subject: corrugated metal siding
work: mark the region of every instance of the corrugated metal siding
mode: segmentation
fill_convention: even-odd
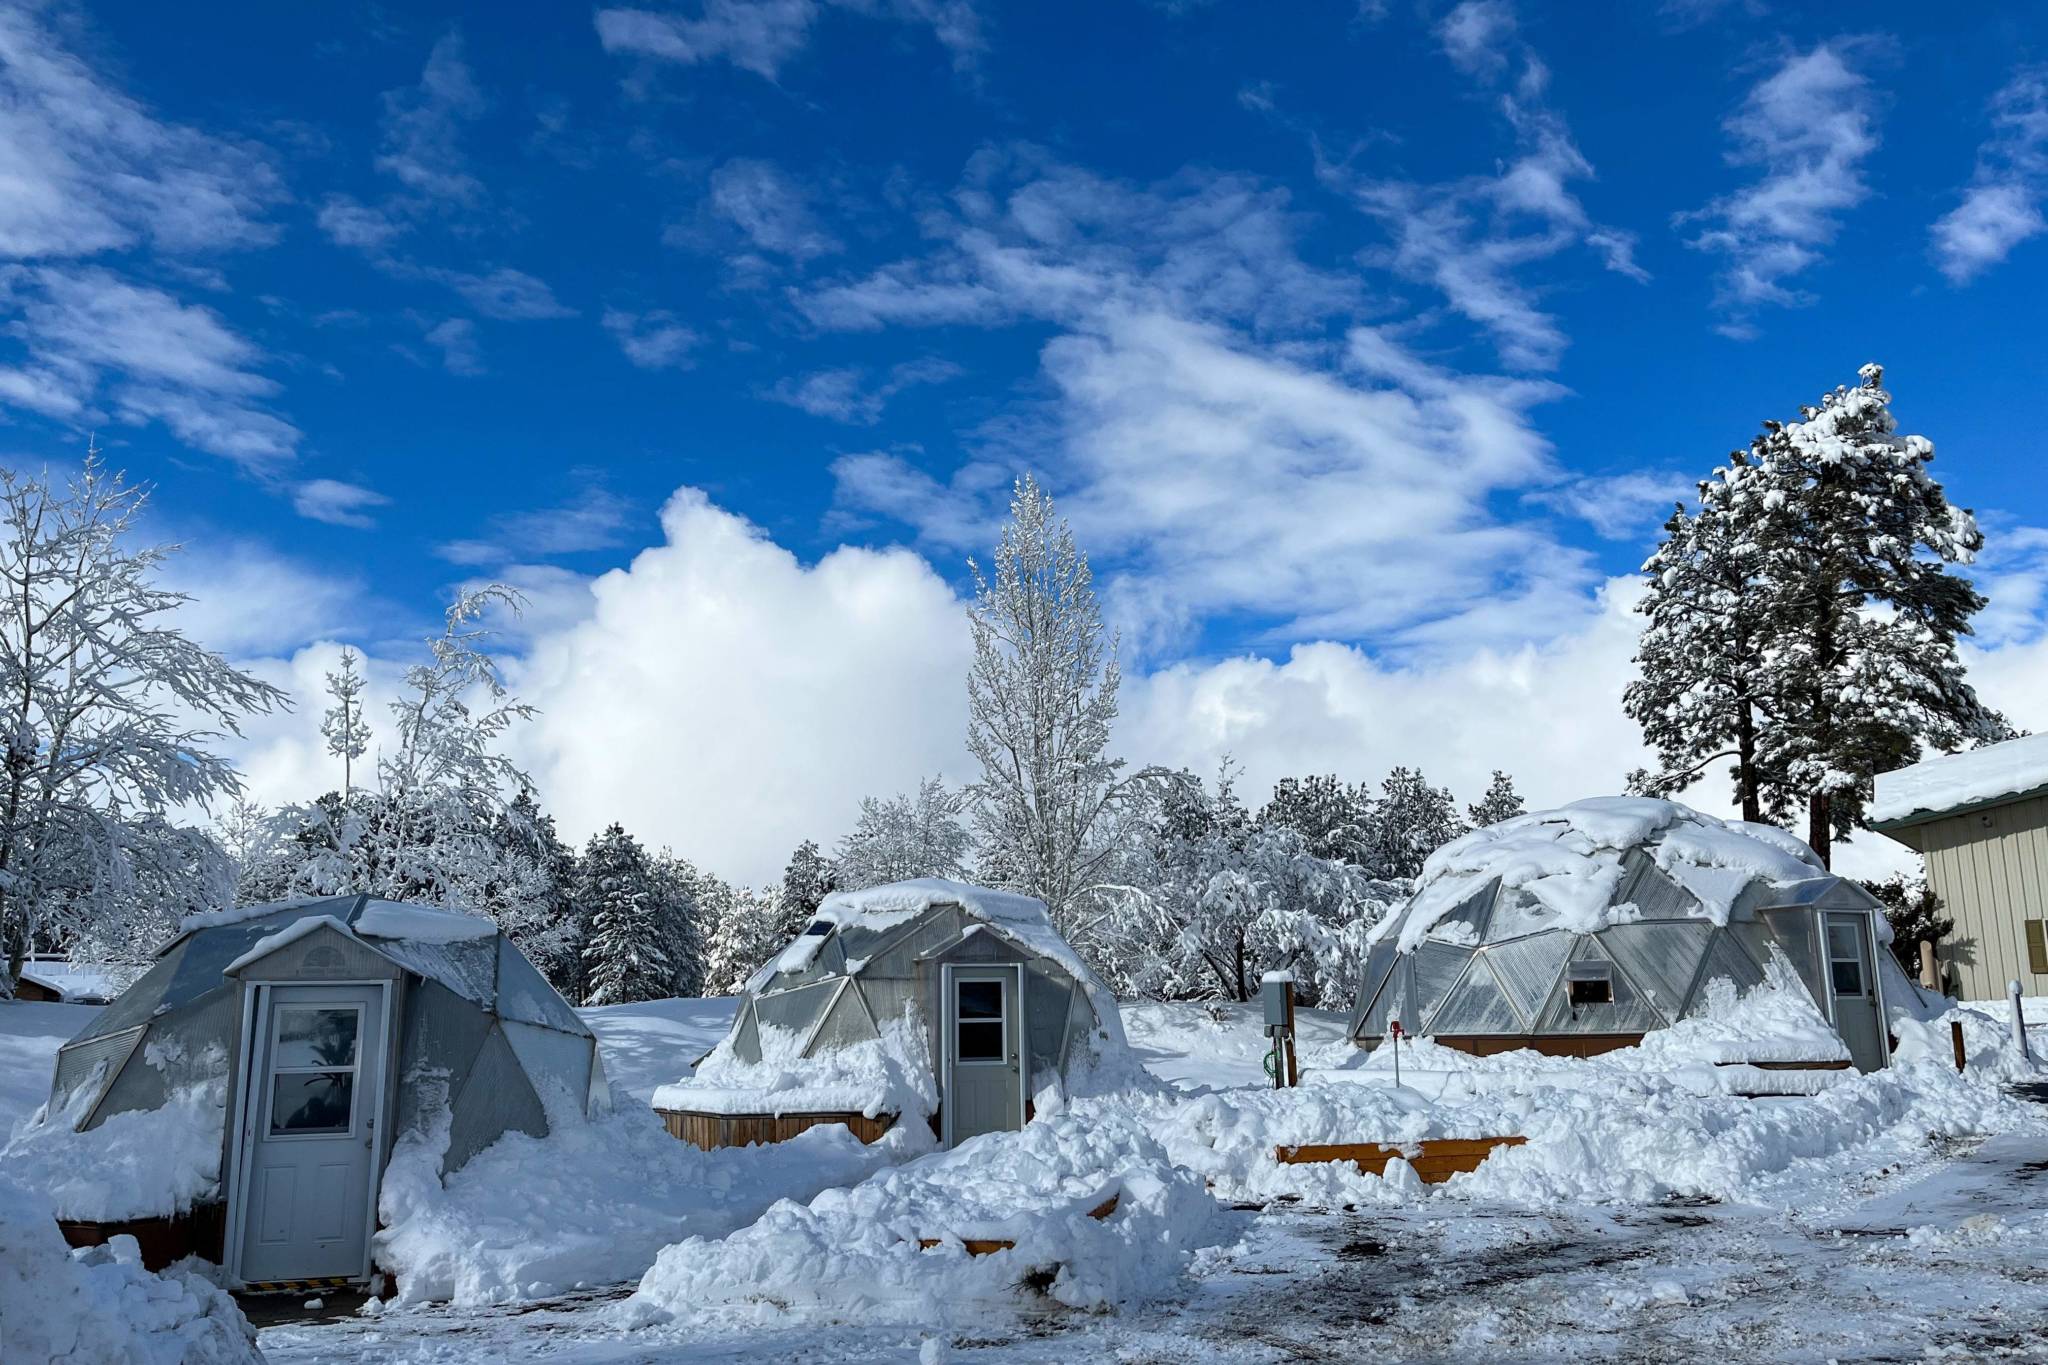
[[[1955,932],[1940,947],[1963,999],[2002,998],[2008,981],[2018,979],[2030,995],[2048,991],[2048,974],[2032,972],[2026,949],[2025,920],[2048,918],[2048,798],[2038,797],[1923,825],[1929,881],[1956,923]]]

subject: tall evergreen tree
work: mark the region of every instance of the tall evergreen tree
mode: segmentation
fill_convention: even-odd
[[[1927,470],[1935,449],[1924,436],[1898,436],[1880,366],[1864,365],[1859,386],[1837,388],[1795,423],[1771,424],[1731,474],[1735,506],[1754,526],[1762,551],[1770,646],[1759,669],[1772,714],[1758,745],[1764,810],[1779,819],[1804,806],[1810,843],[1826,863],[1834,842],[1862,823],[1875,774],[1913,763],[1926,745],[1950,752],[1998,725],[1965,680],[1956,645],[1985,599],[1948,565],[1971,560],[1984,541],[1970,511],[1953,506]]]
[[[1737,485],[1727,474],[1746,457],[1736,451],[1729,466],[1699,484],[1696,508],[1678,507],[1665,526],[1665,538],[1643,567],[1647,588],[1636,610],[1649,617],[1635,655],[1640,673],[1624,692],[1624,710],[1641,726],[1645,740],[1656,753],[1662,770],[1631,775],[1631,788],[1644,795],[1669,796],[1685,790],[1712,763],[1730,761],[1734,801],[1745,820],[1762,821],[1764,780],[1758,755],[1760,731],[1773,715],[1760,671],[1769,642],[1771,606],[1763,584],[1763,547],[1735,504]]]
[[[975,654],[969,675],[969,748],[983,771],[971,790],[975,822],[989,860],[1014,870],[1015,887],[1046,902],[1056,925],[1068,925],[1101,866],[1131,831],[1153,773],[1125,774],[1108,750],[1120,679],[1114,640],[1105,639],[1088,561],[1034,478],[1019,479],[990,574],[970,560],[977,595],[969,613]]]
[[[521,791],[493,822],[493,839],[501,851],[500,866],[515,870],[502,890],[492,887],[491,902],[484,906],[503,931],[567,999],[580,1002],[585,991],[583,949],[589,923],[576,904],[577,870],[575,853],[559,837],[553,817],[541,811],[531,791]]]
[[[1526,813],[1525,803],[1515,788],[1511,777],[1504,771],[1495,769],[1487,790],[1479,802],[1469,805],[1467,811],[1472,827],[1480,829]]]
[[[708,945],[697,889],[702,878],[695,866],[664,846],[650,862],[651,879],[659,908],[662,939],[673,973],[667,994],[690,999],[704,994]]]
[[[1454,797],[1447,788],[1432,787],[1419,770],[1396,766],[1382,783],[1381,794],[1372,811],[1370,871],[1374,877],[1385,879],[1412,879],[1419,876],[1429,854],[1466,831]]]
[[[1271,799],[1260,813],[1259,822],[1266,827],[1292,829],[1300,833],[1314,856],[1364,866],[1371,858],[1372,795],[1364,786],[1343,784],[1335,775],[1317,775],[1304,778],[1282,778],[1276,785]]]
[[[597,1006],[664,997],[673,985],[674,969],[663,941],[662,917],[647,856],[639,843],[616,822],[590,840],[581,860],[578,900],[592,909],[590,929],[584,952],[588,986],[586,1001]]]
[[[831,859],[825,857],[816,842],[806,839],[793,852],[786,866],[780,886],[780,904],[785,915],[796,924],[791,933],[799,932],[813,920],[825,897],[839,886],[837,867]]]

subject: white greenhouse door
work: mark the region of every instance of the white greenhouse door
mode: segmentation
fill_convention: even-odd
[[[369,1220],[384,1060],[386,987],[373,984],[267,987],[266,1003],[253,1035],[253,1057],[244,1109],[244,1168],[239,1278],[246,1283],[362,1276],[367,1272]]]
[[[1887,1060],[1870,949],[1870,926],[1866,914],[1828,913],[1825,917],[1824,928],[1831,994],[1833,998],[1836,1028],[1848,1048],[1857,1071],[1867,1072],[1882,1068]]]
[[[945,1138],[949,1146],[986,1132],[1021,1130],[1024,1114],[1022,1059],[1021,968],[1009,965],[984,967],[949,966],[944,973],[946,1085],[943,1097]]]

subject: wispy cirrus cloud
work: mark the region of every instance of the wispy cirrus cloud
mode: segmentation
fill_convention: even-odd
[[[478,201],[485,191],[481,181],[471,172],[461,141],[464,130],[487,108],[484,96],[467,63],[460,35],[452,32],[440,38],[430,52],[419,83],[384,93],[383,144],[374,166],[409,189],[432,198],[467,204]]]
[[[290,492],[294,510],[303,517],[329,524],[361,529],[374,528],[373,510],[390,504],[391,499],[375,490],[359,484],[328,478],[318,478],[295,484]]]
[[[660,309],[639,313],[608,307],[602,317],[602,326],[613,335],[626,359],[636,367],[649,370],[689,368],[701,339],[693,330],[680,322],[672,312]]]
[[[625,7],[598,10],[594,23],[605,51],[687,65],[722,61],[774,81],[782,68],[808,45],[814,28],[828,11],[837,10],[929,29],[959,67],[968,66],[983,46],[981,19],[971,0],[705,0],[693,13]]]
[[[2034,66],[2021,69],[1997,92],[1991,103],[1993,134],[1979,150],[1975,174],[1957,207],[1937,220],[1929,232],[1938,266],[1953,284],[1963,285],[2004,260],[2018,244],[2048,229],[2041,203],[2048,194],[2048,68]]]
[[[1541,304],[1540,291],[1520,275],[1525,268],[1579,246],[1591,250],[1611,272],[1641,282],[1648,276],[1635,262],[1633,234],[1594,221],[1571,186],[1595,174],[1548,97],[1549,69],[1518,35],[1515,12],[1507,0],[1464,0],[1439,23],[1435,33],[1451,63],[1490,93],[1515,141],[1516,154],[1493,172],[1433,183],[1378,175],[1323,161],[1318,168],[1325,182],[1350,195],[1358,207],[1386,230],[1390,244],[1368,256],[1398,276],[1436,287],[1452,310],[1484,330],[1508,366],[1525,371],[1555,368],[1568,344],[1561,328]]]
[[[635,504],[604,487],[596,470],[572,471],[586,485],[567,501],[551,506],[493,516],[484,535],[475,538],[445,542],[436,548],[437,555],[451,563],[479,568],[614,548],[620,544],[637,510]]]
[[[868,371],[861,367],[833,368],[777,382],[765,396],[811,414],[852,425],[871,425],[879,421],[891,398],[911,387],[945,382],[964,373],[958,365],[937,357],[893,365],[879,381],[871,383]]]
[[[1723,125],[1733,144],[1725,157],[1732,166],[1759,171],[1757,180],[1675,220],[1679,226],[1700,225],[1687,245],[1725,258],[1715,294],[1723,333],[1740,339],[1755,334],[1754,312],[1762,306],[1798,306],[1812,301],[1790,281],[1820,262],[1838,232],[1842,216],[1869,196],[1862,166],[1879,145],[1876,95],[1859,63],[1872,60],[1881,45],[1867,39],[1837,38],[1788,56],[1750,92]]]

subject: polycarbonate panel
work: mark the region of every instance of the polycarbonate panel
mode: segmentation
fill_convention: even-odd
[[[1671,880],[1640,849],[1627,853],[1625,861],[1635,863],[1633,874],[1617,894],[1617,903],[1633,903],[1643,920],[1700,919],[1704,912],[1697,898]]]
[[[415,939],[378,939],[377,949],[413,973],[443,985],[459,995],[488,1009],[495,1007],[497,992],[498,934],[484,937],[437,944]]]
[[[924,1011],[924,989],[913,979],[879,978],[864,974],[852,979],[865,998],[869,1013],[879,1026],[905,1017],[906,1013],[916,1015]]]
[[[189,945],[189,941],[173,946],[127,989],[97,1013],[70,1042],[77,1043],[90,1038],[120,1034],[145,1024],[154,1016],[177,975],[180,963]],[[216,989],[224,988],[227,983],[216,975],[213,984]]]
[[[751,1064],[758,1063],[761,1059],[758,1034],[751,1001],[746,1001],[741,1007],[740,1013],[735,1025],[733,1048],[734,1055],[741,1061]]]
[[[1571,963],[1604,963],[1612,986],[1613,1001],[1572,1004],[1565,979],[1561,977],[1536,1022],[1536,1034],[1638,1033],[1662,1026],[1668,1021],[1644,1000],[1624,970],[1606,954],[1598,938],[1582,938],[1572,946]]]
[[[823,1017],[812,1037],[805,1054],[809,1057],[864,1041],[871,1041],[878,1036],[860,992],[847,980],[845,987]]]
[[[1724,930],[1714,934],[1699,980],[1684,1015],[1688,1017],[1704,1012],[1708,997],[1707,982],[1723,979],[1732,982],[1738,992],[1749,991],[1762,981],[1763,973],[1757,965]]]
[[[1024,955],[1005,939],[986,929],[966,935],[957,944],[942,955],[946,961],[961,962],[1012,962],[1020,960]]]
[[[1487,963],[1485,954],[1479,954],[1432,1018],[1426,1031],[1434,1036],[1524,1033],[1528,1024],[1519,1015]]]
[[[1761,968],[1770,962],[1773,949],[1773,940],[1769,931],[1762,923],[1754,920],[1738,920],[1730,923],[1725,929]]]
[[[438,1087],[404,1083],[404,1077],[445,1073],[450,1090],[461,1085],[484,1042],[492,1021],[488,1013],[436,982],[426,981],[405,991],[397,1073],[400,1077],[396,1131],[403,1132],[423,1121],[422,1107],[436,1099]]]
[[[914,937],[904,937],[864,960],[857,974],[864,980],[885,979],[908,982],[915,979],[921,950]]]
[[[1517,1010],[1529,1019],[1537,1019],[1560,977],[1576,936],[1566,931],[1554,930],[1487,946],[1483,953]]]
[[[223,973],[230,964],[252,950],[258,942],[303,919],[324,914],[342,920],[353,903],[352,899],[314,901],[280,908],[235,924],[196,930],[186,941],[176,976],[163,998],[163,1004],[175,1007],[226,984]]]
[[[1404,1025],[1417,1033],[1428,1031],[1429,1020],[1473,958],[1473,949],[1425,941],[1413,955],[1412,976],[1415,1012],[1412,1019],[1404,1018]]]
[[[145,1035],[146,1027],[138,1026],[118,1033],[92,1037],[66,1044],[58,1053],[53,1079],[50,1111],[53,1116],[78,1101],[81,1119],[100,1100],[108,1083],[119,1071]],[[91,1092],[89,1098],[80,1093],[87,1089]]]
[[[1035,1067],[1057,1067],[1066,1025],[1071,987],[1064,978],[1056,979],[1035,967],[1027,967],[1024,973],[1026,998],[1025,1019],[1028,1035],[1029,1055]]]
[[[545,1110],[525,1076],[524,1071],[503,1030],[493,1026],[466,1075],[457,1073],[459,1087],[453,1096],[449,1143],[442,1165],[443,1175],[451,1173],[507,1132],[517,1131],[541,1138],[548,1132]]]
[[[96,1128],[115,1114],[134,1112],[155,1112],[168,1102],[170,1090],[163,1072],[148,1063],[147,1055],[152,1045],[161,1039],[163,1028],[159,1025],[147,1029],[141,1044],[118,1071],[113,1073],[89,1121],[83,1126],[87,1129]]]
[[[1668,1019],[1678,1018],[1689,997],[1691,986],[1716,930],[1708,923],[1696,921],[1687,923],[1663,922],[1612,926],[1595,936],[1606,952],[1625,969],[1637,988]]]
[[[805,1035],[829,1005],[840,981],[834,980],[781,991],[757,995],[753,1001],[757,1023]]]
[[[591,1052],[591,1073],[586,1108],[587,1115],[594,1118],[611,1113],[613,1109],[613,1096],[603,1062],[602,1051],[596,1044],[593,1037]]]
[[[497,939],[497,959],[496,1012],[504,1019],[536,1024],[571,1034],[591,1036],[587,1025],[510,940],[500,935]]]
[[[594,1041],[589,1034],[572,1034],[537,1025],[501,1020],[499,1026],[512,1048],[534,1090],[550,1113],[583,1114],[587,1108]]]
[[[835,935],[845,960],[849,962],[871,963],[876,956],[901,943],[908,942],[914,933],[912,926],[901,926],[880,930],[858,925],[849,925],[838,930]]]
[[[1378,1036],[1377,1032],[1369,1034],[1361,1032],[1361,1025],[1365,1022],[1368,1011],[1378,997],[1382,986],[1398,960],[1395,931],[1391,931],[1374,945],[1368,954],[1362,977],[1359,994],[1352,1013],[1350,1037]]]
[[[1825,1001],[1826,995],[1817,962],[1815,947],[1816,914],[1812,911],[1803,909],[1774,909],[1762,911],[1762,918],[1771,933],[1773,941],[1786,955],[1798,975],[1816,1001]]]
[[[1459,905],[1439,918],[1433,933],[1443,929],[1450,929],[1462,938],[1468,933],[1473,944],[1483,941],[1490,924],[1496,892],[1499,885],[1498,878],[1488,882]],[[1455,930],[1456,925],[1464,925],[1464,932]]]
[[[1092,1037],[1099,1023],[1085,992],[1077,987],[1070,995],[1065,1037],[1061,1057],[1061,1066],[1063,1070],[1077,1057],[1092,1050]]]
[[[1391,1018],[1400,1017],[1406,1031],[1414,1031],[1414,1015],[1407,1002],[1410,961],[1406,955],[1401,955],[1387,974],[1377,996],[1369,1002],[1352,1034],[1355,1039],[1370,1041],[1385,1037]]]

